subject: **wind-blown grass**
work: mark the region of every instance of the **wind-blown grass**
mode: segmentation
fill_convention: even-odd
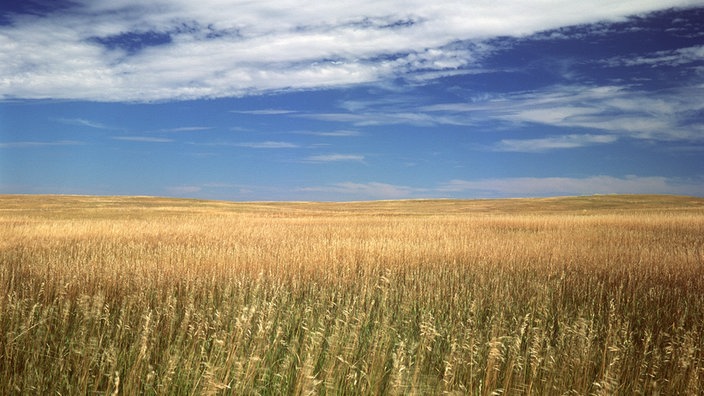
[[[581,197],[540,200],[424,201],[349,203],[233,203],[145,198],[0,196],[0,388],[6,393],[76,394],[101,393],[128,394],[279,394],[284,393],[407,394],[411,393],[528,394],[702,394],[704,383],[704,200],[684,197],[644,196]]]

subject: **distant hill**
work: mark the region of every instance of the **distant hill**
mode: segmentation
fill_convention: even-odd
[[[487,199],[426,199],[347,202],[239,202],[136,196],[90,196],[68,195],[0,195],[0,213],[24,211],[44,211],[55,216],[63,214],[74,215],[81,213],[104,216],[145,215],[150,212],[168,213],[205,212],[219,211],[224,212],[266,212],[311,214],[320,213],[343,213],[350,214],[357,211],[387,214],[407,214],[430,215],[440,213],[484,212],[489,213],[551,212],[584,214],[608,211],[633,211],[672,210],[681,211],[704,210],[704,198],[672,195],[602,195],[537,198]]]

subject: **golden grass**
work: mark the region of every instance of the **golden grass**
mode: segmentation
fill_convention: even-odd
[[[238,203],[134,197],[0,196],[0,391],[9,394],[219,394],[308,394],[312,393],[377,394],[700,394],[704,393],[704,199],[666,196],[611,196],[461,201],[447,200],[344,203]]]

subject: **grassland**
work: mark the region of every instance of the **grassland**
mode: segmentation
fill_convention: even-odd
[[[453,394],[704,394],[704,199],[667,196],[602,196],[541,199],[397,201],[354,203],[238,203],[134,197],[0,196],[0,393],[5,394]]]

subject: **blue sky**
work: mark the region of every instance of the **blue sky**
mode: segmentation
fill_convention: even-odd
[[[234,200],[340,200],[516,197],[621,193],[659,193],[704,196],[704,1],[383,1],[244,1],[30,0],[0,4],[0,193],[39,193],[171,196]]]

